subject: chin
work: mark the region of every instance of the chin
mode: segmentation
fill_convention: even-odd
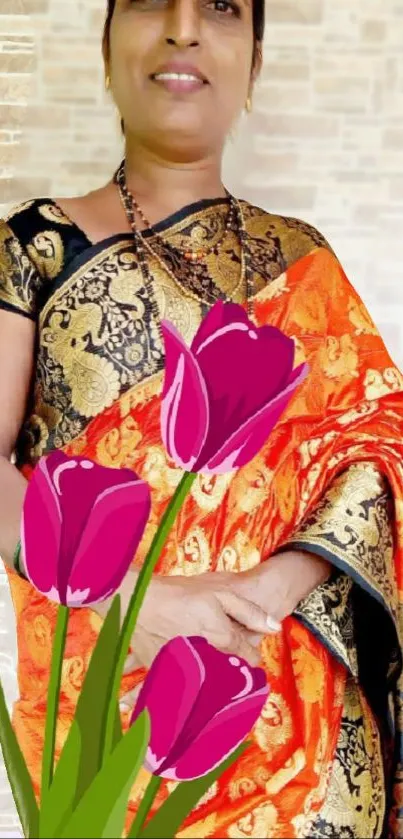
[[[152,145],[158,147],[162,150],[176,151],[181,160],[193,160],[217,149],[221,144],[217,139],[206,132],[206,122],[197,121],[197,123],[186,120],[175,119],[167,122],[162,122],[149,134],[149,143],[152,136]]]

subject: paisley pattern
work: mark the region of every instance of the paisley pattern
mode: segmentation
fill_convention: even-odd
[[[390,520],[384,502],[383,473],[389,478],[398,502],[403,496],[403,473],[396,464],[401,456],[396,428],[402,420],[399,380],[373,325],[321,235],[304,223],[271,215],[243,203],[255,287],[254,316],[257,323],[275,323],[296,340],[296,362],[308,359],[312,373],[261,453],[234,476],[199,476],[157,570],[162,574],[197,574],[207,570],[246,571],[279,550],[304,540],[305,549],[328,555],[337,570],[331,581],[313,593],[286,622],[282,635],[265,639],[261,650],[272,688],[268,704],[256,726],[250,752],[191,815],[180,836],[307,836],[315,821],[337,828],[337,812],[329,816],[333,776],[343,793],[342,771],[350,789],[348,828],[359,832],[367,818],[368,836],[378,836],[385,801],[373,791],[384,788],[383,767],[374,759],[375,747],[365,732],[379,736],[375,713],[385,700],[389,701],[399,665],[396,655],[397,604],[392,563]],[[34,319],[38,330],[38,361],[32,401],[16,449],[17,463],[28,478],[40,455],[58,446],[70,454],[82,453],[106,465],[134,467],[153,487],[153,510],[136,562],[141,564],[163,510],[181,475],[166,457],[159,432],[159,399],[162,383],[158,369],[162,348],[129,238],[122,235],[93,246],[53,202],[46,198],[15,210],[4,223],[1,258],[7,269],[0,275],[0,305]],[[14,708],[14,723],[39,793],[41,747],[52,634],[56,615],[54,606],[11,572],[9,577],[17,618],[21,699]],[[361,703],[358,686],[345,690],[348,671],[365,680],[366,641],[356,617],[362,605],[357,592],[372,602],[389,592],[382,618],[385,627],[388,674],[384,675],[381,692],[362,708],[364,731],[356,735],[374,768],[369,782],[362,786],[358,813],[356,798],[356,765],[345,758],[342,739],[351,693]],[[64,668],[57,751],[61,749],[101,623],[91,610],[75,610],[71,621]],[[151,266],[161,316],[170,317],[190,342],[205,311],[204,303],[187,296],[188,264],[175,263],[175,283],[155,259]],[[175,244],[219,241],[226,218],[226,204],[206,201],[162,224],[164,239]],[[230,293],[239,283],[240,256],[234,234],[230,234],[217,260],[212,252],[208,267],[222,293]],[[354,479],[365,473],[366,491],[355,497],[340,489],[339,472]],[[121,692],[126,694],[145,674],[129,670],[122,681]],[[169,247],[153,243],[168,262],[172,257]],[[135,812],[140,792],[133,791],[129,813]],[[372,401],[383,395],[386,383],[391,383],[382,407]],[[403,502],[395,529],[403,535]],[[369,369],[376,394],[365,385]],[[376,573],[371,575],[373,556],[379,557]],[[355,544],[347,538],[353,521]],[[389,553],[381,565],[382,544]]]

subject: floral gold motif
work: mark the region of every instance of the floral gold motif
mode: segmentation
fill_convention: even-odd
[[[249,813],[241,818],[235,823],[230,825],[228,829],[228,836],[232,839],[274,839],[279,835],[275,830],[278,820],[278,813],[274,805],[270,802],[266,802],[256,807]]]
[[[397,368],[391,367],[381,371],[370,369],[366,371],[364,382],[365,396],[367,400],[379,399],[383,396],[389,393],[401,391],[403,384],[403,376]]]
[[[261,749],[270,755],[272,754],[274,749],[287,743],[292,735],[293,727],[291,710],[285,698],[279,694],[272,692],[269,696],[261,715],[256,724],[254,730],[254,734],[256,741]]]

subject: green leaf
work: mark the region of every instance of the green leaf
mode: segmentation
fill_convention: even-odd
[[[97,836],[101,839],[116,839],[122,835],[126,817],[130,792],[139,770],[143,764],[150,734],[150,722],[148,713],[145,709],[122,738],[114,750],[107,758],[101,770],[94,779],[63,829],[58,835],[62,839],[92,839]]]
[[[92,654],[84,683],[79,698],[74,719],[55,770],[52,784],[42,803],[40,821],[42,839],[59,835],[60,830],[89,786],[102,765],[103,746],[106,720],[111,694],[111,680],[114,670],[120,630],[120,596],[116,595],[101,628],[97,643]],[[117,702],[116,716],[114,733],[114,743],[118,742],[121,736],[121,727]]]
[[[155,839],[175,837],[182,823],[214,782],[243,754],[250,744],[243,743],[221,764],[205,776],[194,780],[180,783],[141,832],[137,839]],[[135,839],[130,831],[127,839]]]
[[[14,800],[23,830],[25,836],[36,836],[38,831],[38,824],[39,814],[32,783],[25,761],[9,716],[3,688],[0,681],[0,742],[6,769]]]
[[[120,714],[119,703],[117,701],[115,725],[113,736],[112,748],[114,748],[119,742],[123,735],[121,718]]]
[[[71,726],[68,737],[64,746],[62,755],[57,766],[57,772],[54,777],[53,784],[47,795],[43,797],[39,822],[39,838],[44,839],[50,839],[59,833],[63,825],[71,814],[73,799],[72,795],[75,791],[81,752],[81,732],[76,720],[74,719]]]

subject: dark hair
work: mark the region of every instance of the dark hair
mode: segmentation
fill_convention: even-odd
[[[253,62],[257,57],[257,52],[264,36],[265,22],[265,0],[253,0],[253,11],[252,9],[253,21],[254,49]],[[103,33],[103,44],[106,56],[109,56],[110,31],[111,23],[116,3],[116,0],[107,0],[107,11]],[[124,134],[124,124],[122,119],[122,130]]]

